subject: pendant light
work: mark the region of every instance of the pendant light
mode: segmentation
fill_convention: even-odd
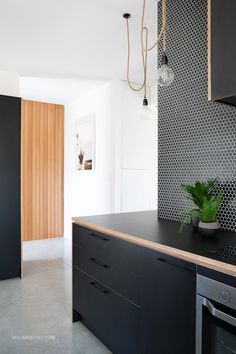
[[[143,103],[143,104],[140,110],[139,109],[139,114],[140,118],[145,119],[149,119],[152,115],[152,109],[148,102],[148,99],[145,97],[144,96]]]
[[[166,87],[170,86],[173,83],[174,79],[174,75],[173,71],[168,65],[168,59],[165,53],[165,51],[162,55],[161,63],[161,67],[158,69],[158,73],[157,80],[159,86]]]
[[[162,27],[160,33],[155,42],[152,46],[148,47],[148,28],[144,25],[144,21],[146,4],[146,0],[143,0],[142,16],[140,36],[141,46],[142,63],[143,69],[143,80],[142,84],[138,87],[134,87],[131,83],[130,78],[130,57],[131,51],[130,40],[130,36],[129,21],[132,15],[128,13],[123,14],[124,19],[126,20],[127,34],[128,49],[127,66],[127,81],[130,89],[137,92],[143,90],[144,94],[143,105],[141,110],[141,114],[145,112],[151,112],[147,97],[147,66],[148,52],[155,48],[158,44],[163,38],[163,46],[164,52],[162,56],[162,61],[161,66],[158,70],[158,85],[166,87],[172,83],[174,79],[174,74],[172,70],[168,65],[168,60],[166,54],[166,45],[167,25],[167,21],[166,0],[162,0]]]
[[[161,66],[158,70],[157,77],[157,81],[158,85],[164,87],[168,87],[173,83],[174,79],[174,73],[172,69],[168,66],[168,59],[166,53],[167,46],[166,43],[166,30],[165,28],[163,35],[163,53],[161,59]],[[166,19],[166,7],[164,10],[164,16]]]

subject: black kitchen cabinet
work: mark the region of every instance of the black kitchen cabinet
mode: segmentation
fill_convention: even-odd
[[[236,23],[235,19],[236,7],[236,0],[208,0],[209,7],[208,40],[209,61],[208,65],[209,75],[209,100],[217,101],[236,106],[236,69],[235,65],[236,59]]]
[[[21,138],[21,99],[16,97],[0,96],[0,280],[21,276],[21,244],[20,221],[20,158],[21,152],[20,148]]]
[[[73,281],[74,287],[74,292],[73,296],[74,302],[74,307],[81,316],[82,321],[113,353],[120,354],[140,354],[139,333],[140,310],[139,308],[99,282],[85,273],[75,268],[73,271],[74,277]]]
[[[143,248],[142,254],[142,322],[143,344],[142,352],[150,354],[173,354],[187,354],[194,353],[195,347],[195,303],[196,281],[196,268],[193,264],[153,251]]]
[[[140,304],[139,279],[138,280],[139,275],[137,271],[138,264],[140,259],[139,254],[139,247],[132,244],[91,230],[87,228],[83,228],[77,225],[73,225],[73,265],[86,272],[91,276],[104,283],[109,287],[128,299],[138,305]]]
[[[195,346],[195,326],[196,266],[192,264],[128,242],[73,224],[73,321],[81,320],[114,354],[193,354]]]

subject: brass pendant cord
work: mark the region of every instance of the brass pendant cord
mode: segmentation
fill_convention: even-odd
[[[144,88],[144,97],[146,97],[147,85],[147,61],[148,57],[147,56],[148,52],[152,50],[161,40],[163,36],[163,40],[164,52],[166,49],[166,17],[167,19],[166,10],[166,1],[168,0],[162,0],[162,28],[158,37],[154,44],[150,47],[148,49],[148,28],[144,25],[144,21],[146,4],[146,0],[143,0],[142,18],[141,25],[141,45],[142,59],[143,69],[144,73],[143,82],[139,88],[135,88],[131,83],[130,78],[130,60],[131,52],[130,35],[129,22],[129,18],[126,18],[127,32],[128,47],[127,70],[127,81],[129,86],[131,90],[136,91],[140,91]],[[144,41],[144,36],[145,38],[145,44]]]
[[[167,21],[167,15],[166,4],[167,0],[162,0],[162,27],[160,33],[157,38],[155,42],[151,47],[147,48],[147,47],[145,48],[143,41],[143,35],[142,38],[142,51],[146,52],[150,51],[156,47],[163,37],[164,52],[166,49],[166,39]],[[145,12],[146,4],[146,0],[143,0],[142,22],[142,27],[143,31],[145,27],[144,24]]]
[[[143,82],[141,86],[142,87],[137,88],[133,87],[130,80],[130,61],[131,51],[130,38],[129,21],[130,20],[126,19],[127,29],[128,49],[127,68],[127,81],[130,88],[132,90],[137,92],[142,90],[144,88],[146,93],[147,70],[147,52],[142,50],[142,62],[144,74]],[[143,44],[143,39],[144,31],[146,35],[145,38],[145,48],[147,48],[148,40],[148,30],[145,26],[142,28],[141,35],[141,41]]]

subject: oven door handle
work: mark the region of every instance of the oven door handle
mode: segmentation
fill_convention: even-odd
[[[213,316],[233,326],[234,327],[236,327],[236,318],[225,313],[221,311],[214,307],[214,305],[208,300],[209,299],[203,298],[203,305],[208,309],[212,316]]]

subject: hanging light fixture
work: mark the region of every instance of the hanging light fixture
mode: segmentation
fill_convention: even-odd
[[[141,44],[141,49],[143,72],[143,80],[142,84],[138,87],[134,87],[131,83],[130,78],[130,53],[131,55],[130,37],[129,20],[132,16],[128,13],[123,14],[124,19],[126,20],[127,34],[128,47],[127,68],[127,81],[130,88],[134,91],[144,91],[144,97],[143,102],[142,113],[151,111],[148,101],[147,96],[147,72],[148,52],[155,48],[160,42],[163,38],[163,53],[161,63],[161,67],[158,69],[157,82],[159,86],[167,87],[171,85],[174,79],[174,74],[172,70],[168,65],[168,59],[166,53],[167,19],[166,4],[167,0],[162,0],[162,27],[160,32],[155,42],[152,46],[148,47],[148,28],[144,24],[145,12],[146,4],[146,0],[143,0],[142,16],[140,36]]]
[[[159,86],[166,87],[170,86],[173,83],[174,79],[174,75],[173,71],[168,65],[168,59],[165,53],[165,51],[162,55],[161,64],[161,66],[158,70],[158,75],[157,77],[158,81],[157,81]]]
[[[145,97],[144,96],[142,108],[139,110],[139,114],[141,118],[146,119],[148,119],[152,114],[152,109],[148,102],[148,99]]]

